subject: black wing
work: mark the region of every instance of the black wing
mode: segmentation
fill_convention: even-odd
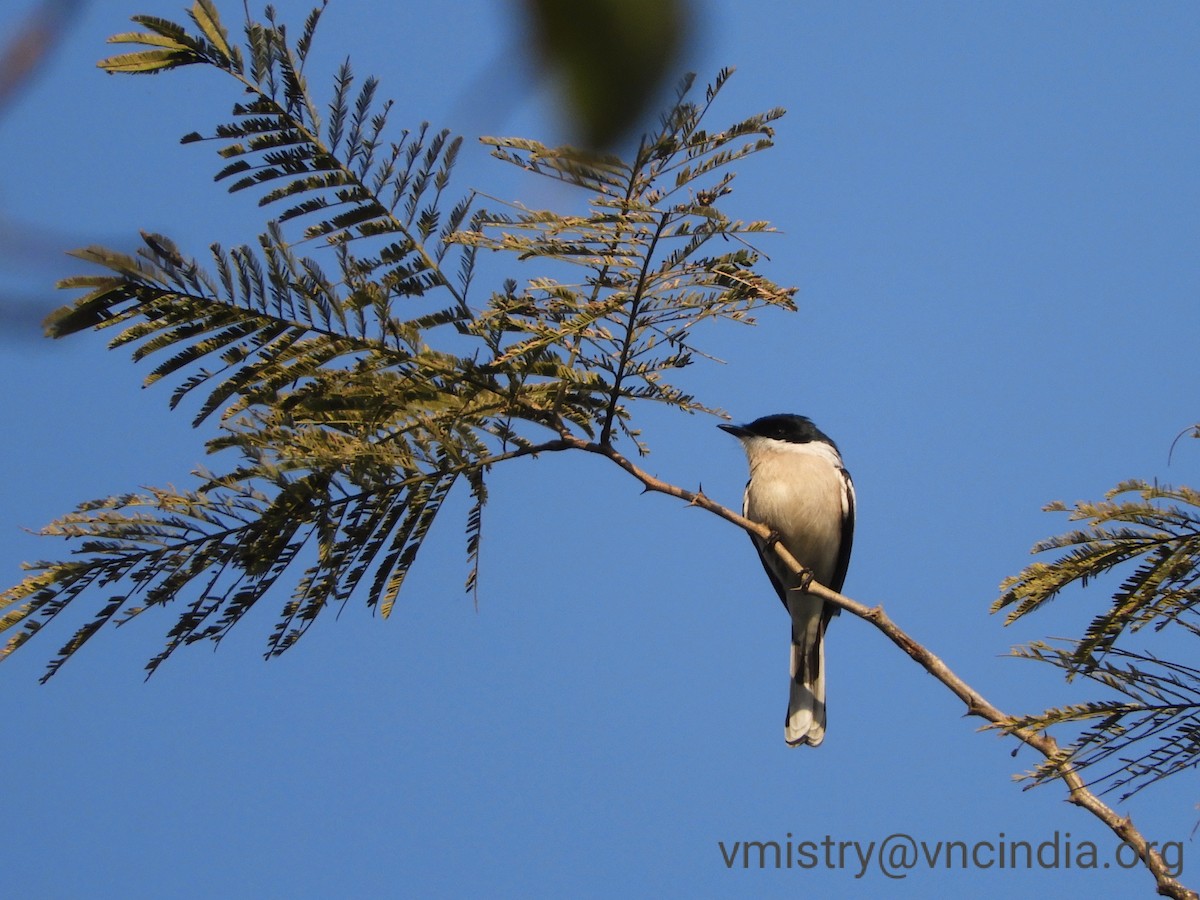
[[[768,563],[766,553],[774,551],[767,550],[761,540],[756,535],[747,532],[765,571],[786,610],[788,609],[785,589]],[[748,517],[747,504],[750,482],[747,481],[743,499],[742,515]]]
[[[785,591],[768,562],[766,554],[769,552],[774,554],[774,550],[766,550],[763,543],[756,535],[750,534],[751,540],[759,556],[760,562],[769,578],[786,610],[788,609],[786,595]]]
[[[852,549],[856,507],[856,498],[850,474],[843,468],[839,468],[839,472],[844,480],[843,489],[844,508],[843,513],[842,530],[838,558],[832,583],[828,587],[836,592],[841,593],[848,569]]]

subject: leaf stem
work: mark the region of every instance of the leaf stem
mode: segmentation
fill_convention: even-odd
[[[633,348],[636,338],[638,318],[641,312],[650,267],[654,252],[670,218],[670,211],[665,211],[660,214],[657,227],[647,246],[638,277],[636,290],[630,303],[624,338],[618,363],[615,374],[599,442],[603,446],[610,446],[612,427],[621,396],[621,388],[633,355]]]

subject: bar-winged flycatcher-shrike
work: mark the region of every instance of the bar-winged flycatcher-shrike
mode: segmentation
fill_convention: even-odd
[[[848,570],[855,516],[855,491],[836,444],[804,416],[776,413],[743,425],[718,425],[739,439],[748,459],[750,472],[744,495],[743,516],[770,528],[786,550],[811,573],[812,580],[840,593]],[[790,746],[818,746],[824,738],[826,724],[824,638],[828,623],[839,609],[804,590],[808,586],[787,568],[767,540],[751,535],[765,570],[791,618],[790,690],[784,737]]]

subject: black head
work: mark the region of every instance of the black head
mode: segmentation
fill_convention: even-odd
[[[804,416],[792,414],[774,414],[757,419],[745,425],[735,425],[721,424],[717,427],[739,438],[759,437],[800,444],[817,441],[828,443],[836,449],[836,444],[813,424],[811,420]]]

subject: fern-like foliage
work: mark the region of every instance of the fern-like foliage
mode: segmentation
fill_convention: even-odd
[[[231,38],[211,0],[196,0],[189,13],[195,30],[153,16],[134,17],[140,29],[110,39],[137,48],[99,63],[109,73],[155,74],[183,66],[206,66],[230,80],[239,94],[229,120],[183,141],[215,143],[220,162],[215,178],[233,193],[251,192],[274,214],[255,241],[228,249],[213,244],[204,260],[188,256],[163,235],[146,234],[136,256],[92,246],[75,254],[93,270],[60,283],[83,294],[46,322],[52,337],[96,329],[113,335],[109,344],[156,363],[146,382],[172,380],[171,406],[190,405],[196,424],[217,421],[207,449],[235,462],[219,473],[200,471],[194,490],[154,489],[88,502],[43,530],[76,543],[69,559],[31,563],[27,579],[0,595],[0,631],[10,631],[3,658],[71,606],[101,601],[50,662],[47,679],[107,623],[123,623],[147,610],[174,605],[179,614],[150,672],[182,645],[221,638],[271,590],[283,599],[267,656],[290,648],[324,609],[358,597],[387,616],[439,510],[458,481],[467,485],[468,590],[476,589],[488,470],[502,460],[630,435],[630,404],[647,399],[688,411],[708,409],[668,380],[698,355],[693,326],[708,320],[748,321],[757,306],[792,307],[791,294],[754,272],[759,255],[745,240],[768,225],[731,221],[717,207],[732,185],[730,165],[770,145],[773,111],[710,134],[700,124],[729,73],[722,72],[699,106],[689,101],[690,78],[658,130],[644,137],[631,163],[516,139],[484,139],[498,157],[586,190],[591,210],[581,217],[505,203],[500,214],[474,208],[478,195],[451,196],[449,184],[462,141],[425,125],[393,135],[375,79],[356,80],[348,61],[335,72],[327,104],[315,100],[304,71],[324,6],[314,8],[294,41],[269,6],[262,21],[246,18],[240,44]],[[470,302],[476,258],[482,248],[514,254],[540,268],[522,287],[508,279],[479,306]]]
[[[1087,678],[1126,698],[1100,700],[1049,709],[1039,714],[1016,719],[1005,729],[1027,728],[1040,731],[1056,726],[1083,726],[1082,732],[1063,751],[1058,760],[1046,760],[1025,776],[1037,784],[1061,776],[1061,761],[1069,759],[1074,768],[1090,770],[1089,784],[1104,791],[1123,790],[1122,801],[1161,779],[1200,766],[1200,669],[1117,647],[1084,673]],[[1078,644],[1056,646],[1043,642],[1034,642],[1013,651],[1016,657],[1044,662],[1071,671]]]
[[[1094,617],[1072,658],[1071,668],[1087,672],[1127,629],[1135,631],[1150,624],[1159,629],[1173,623],[1196,630],[1195,612],[1200,600],[1200,493],[1187,487],[1174,488],[1134,480],[1117,485],[1100,503],[1081,502],[1068,512],[1072,521],[1086,521],[1088,526],[1039,542],[1033,552],[1068,551],[1052,563],[1036,562],[1002,584],[1003,595],[993,604],[993,612],[1008,608],[1007,624],[1053,600],[1065,587],[1077,582],[1082,585],[1121,566],[1133,565],[1113,595],[1110,607]],[[1049,504],[1047,511],[1068,511],[1063,503]],[[1116,497],[1137,493],[1138,499],[1117,502]]]
[[[1107,608],[1093,617],[1082,637],[1055,645],[1038,642],[1013,650],[1016,656],[1048,663],[1063,670],[1068,680],[1081,676],[1122,695],[1124,699],[1105,699],[1051,709],[1016,721],[1013,726],[1040,730],[1062,725],[1080,725],[1084,728],[1062,753],[1078,769],[1096,766],[1104,771],[1093,779],[1107,790],[1125,788],[1127,797],[1150,784],[1200,763],[1200,670],[1117,645],[1128,636],[1148,627],[1155,633],[1173,625],[1182,628],[1186,641],[1200,635],[1196,614],[1200,601],[1200,491],[1129,480],[1117,486],[1100,503],[1080,502],[1070,509],[1060,502],[1046,507],[1049,511],[1069,512],[1070,518],[1087,525],[1036,544],[1034,552],[1067,551],[1052,562],[1036,562],[1002,584],[1003,595],[993,604],[993,611],[1008,609],[1007,624],[1044,606],[1072,584],[1085,586],[1102,576],[1124,572]],[[1055,777],[1059,769],[1049,760],[1030,775],[1038,782]]]
[[[705,115],[731,71],[722,70],[700,105],[687,100],[693,81],[687,77],[678,88],[678,101],[654,133],[644,136],[632,161],[549,148],[533,140],[484,138],[496,158],[579,189],[589,195],[587,215],[568,215],[512,204],[477,221],[478,229],[459,237],[470,246],[514,252],[522,259],[543,259],[572,265],[567,275],[532,279],[524,291],[498,296],[479,321],[479,326],[517,336],[497,357],[498,365],[550,355],[566,370],[586,371],[606,403],[598,423],[601,443],[609,441],[616,426],[632,437],[628,424],[628,401],[646,399],[688,410],[712,411],[669,381],[672,373],[704,355],[691,338],[696,325],[712,318],[751,322],[750,311],[765,305],[793,309],[793,289],[783,289],[754,272],[760,256],[745,238],[771,230],[766,222],[732,221],[718,209],[718,201],[731,192],[734,173],[728,166],[772,145],[771,123],[784,113],[778,108],[712,133],[700,127]]]

